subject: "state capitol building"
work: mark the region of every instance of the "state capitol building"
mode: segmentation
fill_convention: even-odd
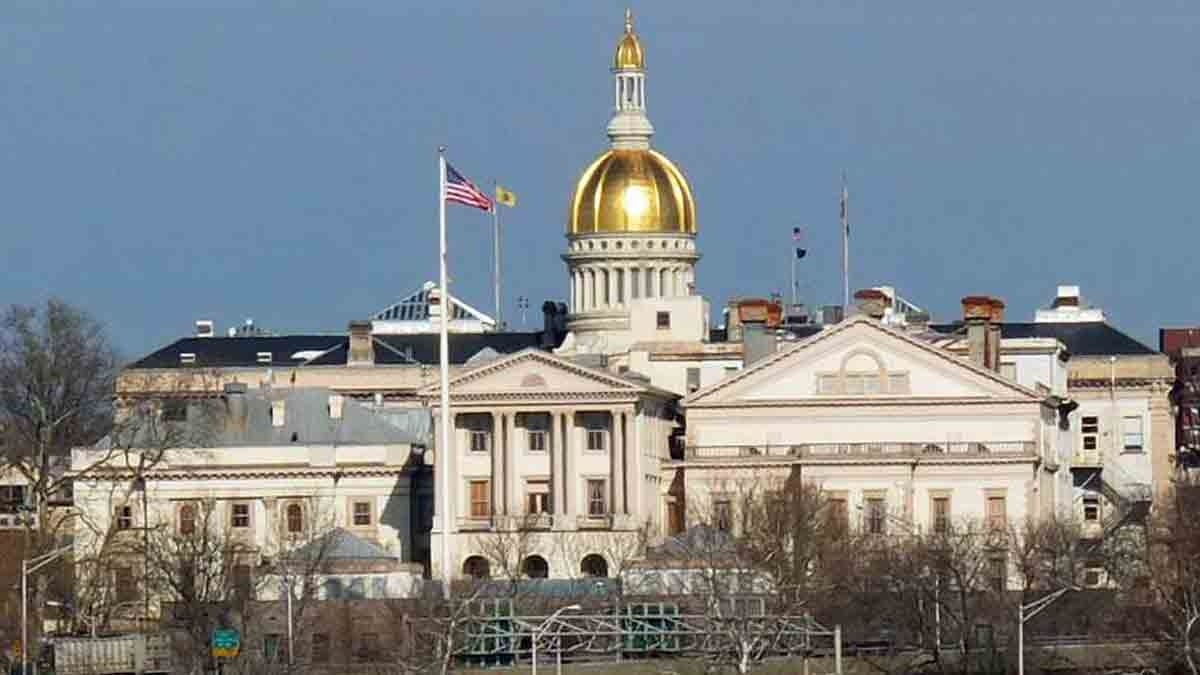
[[[195,332],[145,356],[124,370],[118,393],[126,401],[154,400],[163,420],[179,425],[208,424],[192,446],[167,449],[144,476],[145,507],[113,487],[131,479],[127,466],[110,465],[74,489],[76,504],[98,527],[135,528],[156,523],[184,533],[205,513],[243,542],[237,568],[249,576],[297,536],[337,536],[331,552],[336,588],[357,588],[363,597],[405,597],[428,577],[619,577],[646,551],[697,526],[736,530],[735,495],[747,485],[811,482],[828,496],[832,517],[874,533],[927,530],[967,517],[998,527],[1069,511],[1096,526],[1150,501],[1169,478],[1172,428],[1167,393],[1173,374],[1164,356],[1115,329],[1069,285],[1029,322],[1006,320],[1004,302],[992,296],[963,294],[962,314],[940,324],[887,287],[865,289],[826,322],[797,319],[772,299],[734,299],[712,326],[713,307],[698,291],[697,205],[683,170],[652,145],[646,51],[628,12],[611,63],[613,114],[606,128],[608,148],[582,170],[567,206],[564,301],[544,302],[541,330],[513,333],[459,297],[440,298],[431,283],[339,332],[279,335],[249,324],[220,332],[209,319],[197,321]],[[441,410],[437,372],[439,322],[450,322],[450,411]],[[453,443],[437,448],[435,431],[443,414],[452,415]],[[104,459],[105,447],[75,451],[76,467]],[[81,530],[74,541],[80,550],[103,545],[97,537]],[[440,471],[449,478],[449,513],[442,509]]]

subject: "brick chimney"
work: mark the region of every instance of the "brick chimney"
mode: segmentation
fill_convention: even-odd
[[[891,300],[885,292],[879,289],[871,288],[857,291],[854,296],[859,312],[877,320],[879,320],[883,318],[887,309],[891,304]]]
[[[968,356],[972,362],[979,366],[995,371],[999,370],[1000,362],[1001,324],[1003,320],[1004,303],[999,299],[988,296],[967,296],[962,299],[963,317],[967,330]]]
[[[347,359],[347,366],[374,366],[374,352],[372,342],[372,325],[370,321],[357,320],[349,322],[349,351]]]

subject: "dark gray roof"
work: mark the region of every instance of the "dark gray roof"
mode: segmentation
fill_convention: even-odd
[[[1061,322],[1049,323],[1027,322],[1005,322],[1001,328],[1003,338],[1056,338],[1065,345],[1072,355],[1083,356],[1134,355],[1151,355],[1159,352],[1104,322]],[[947,324],[936,324],[929,326],[933,330],[946,335],[965,332],[965,325],[960,321]]]
[[[176,423],[190,425],[195,432],[187,434],[195,443],[209,447],[225,447],[293,445],[382,445],[407,444],[428,446],[431,442],[431,417],[428,410],[417,408],[376,408],[343,396],[340,419],[331,417],[330,397],[336,393],[328,389],[276,387],[272,390],[252,389],[245,394],[245,424],[230,423],[230,400],[228,395],[215,399],[191,400],[187,402],[187,421]],[[283,425],[275,426],[272,421],[272,401],[283,401]],[[152,439],[122,440],[136,447],[153,443]],[[112,441],[107,438],[99,446],[104,447]]]
[[[128,368],[199,368],[331,366],[345,365],[347,357],[348,335],[312,335],[182,338],[132,363]],[[490,349],[501,355],[513,353],[531,347],[551,350],[558,347],[564,336],[534,331],[522,332],[458,333],[449,335],[450,363],[460,365],[484,349]],[[375,363],[383,365],[436,364],[439,358],[439,336],[435,334],[393,334],[373,336]],[[184,364],[180,356],[185,353],[195,354],[194,363]],[[259,354],[270,352],[270,363],[259,360]],[[307,358],[293,358],[303,352],[308,352]]]

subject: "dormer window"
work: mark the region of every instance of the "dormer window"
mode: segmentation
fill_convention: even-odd
[[[267,351],[263,352],[257,352],[256,357],[256,362],[262,364],[268,364],[272,363],[272,352]]]
[[[191,364],[195,364],[197,359],[195,353],[185,352],[180,353],[180,363],[186,365]]]

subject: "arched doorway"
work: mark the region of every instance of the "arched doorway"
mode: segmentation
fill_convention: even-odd
[[[477,555],[468,557],[464,562],[462,571],[464,576],[476,579],[490,579],[490,562],[485,558]]]
[[[608,575],[608,564],[604,557],[598,554],[589,554],[582,559],[581,564],[581,573],[588,577],[599,578],[606,578]]]
[[[544,579],[549,577],[549,569],[548,562],[542,557],[538,555],[531,555],[524,560],[522,566],[522,571],[525,576],[532,579]]]

